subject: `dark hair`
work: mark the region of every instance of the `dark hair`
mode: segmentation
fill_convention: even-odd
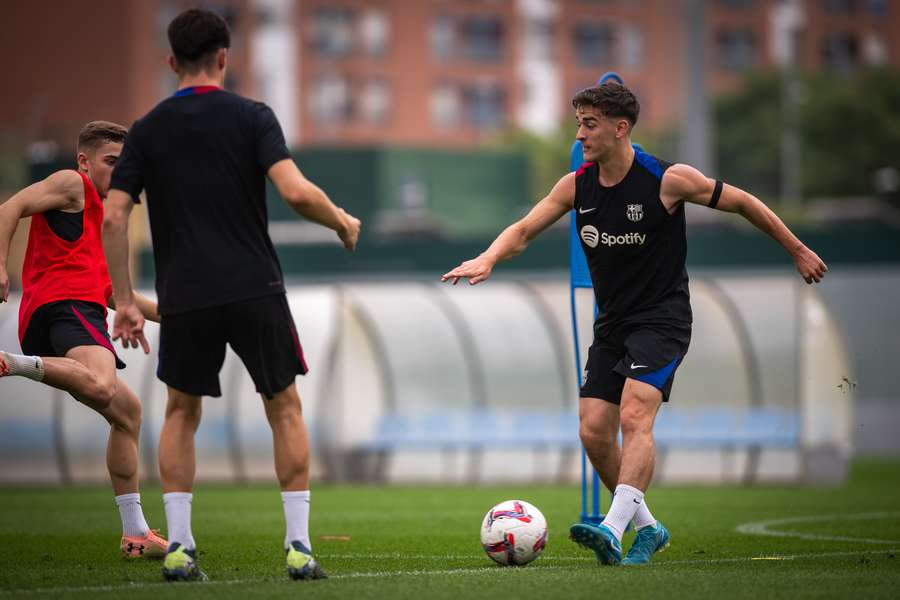
[[[589,106],[597,108],[603,116],[624,118],[628,120],[632,127],[637,123],[640,110],[640,105],[636,97],[627,87],[611,81],[596,87],[587,88],[577,93],[571,103],[576,110],[580,107]]]
[[[86,124],[79,133],[77,147],[77,152],[92,152],[104,144],[109,142],[120,143],[124,142],[127,132],[126,128],[118,124],[106,121],[93,121]]]
[[[179,67],[189,73],[193,74],[210,66],[215,52],[222,48],[230,48],[230,32],[226,21],[219,15],[211,11],[200,9],[190,9],[181,13],[169,24],[167,32],[171,49]]]

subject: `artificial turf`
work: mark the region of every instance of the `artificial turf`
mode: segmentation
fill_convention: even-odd
[[[125,561],[118,552],[119,522],[111,493],[107,488],[0,489],[0,597],[34,596],[160,598],[191,597],[277,597],[300,593],[305,598],[438,598],[657,598],[900,597],[900,462],[857,461],[849,482],[841,488],[783,487],[659,487],[647,496],[652,511],[672,532],[672,546],[648,567],[600,567],[591,555],[567,540],[567,530],[578,512],[579,490],[572,486],[408,487],[314,486],[311,525],[315,555],[331,577],[325,581],[293,582],[284,576],[283,519],[279,496],[274,486],[235,487],[202,485],[195,488],[193,525],[201,566],[210,576],[210,583],[170,584],[161,582],[160,561]],[[478,533],[483,514],[496,502],[517,497],[538,505],[548,519],[551,534],[544,554],[530,566],[515,568],[496,567],[481,551]],[[143,503],[152,527],[165,525],[159,489],[143,489]],[[779,536],[740,533],[739,525],[762,521],[782,521],[768,526]]]

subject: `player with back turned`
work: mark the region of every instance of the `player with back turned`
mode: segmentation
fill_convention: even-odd
[[[161,318],[158,377],[168,385],[168,403],[159,445],[159,461],[170,542],[162,573],[169,580],[202,580],[191,524],[192,491],[196,467],[194,437],[201,418],[201,396],[220,396],[219,376],[228,343],[239,356],[259,391],[273,435],[276,474],[280,484],[286,524],[284,543],[288,574],[295,579],[316,579],[326,576],[313,558],[308,527],[310,504],[309,479],[309,442],[294,378],[308,370],[287,300],[281,268],[267,229],[266,177],[295,212],[335,231],[347,250],[355,249],[361,222],[334,205],[323,191],[305,178],[291,159],[279,123],[270,107],[223,90],[231,36],[226,22],[214,12],[193,9],[181,13],[169,24],[170,65],[178,77],[178,90],[132,126],[112,178],[103,235],[118,310],[113,331],[126,342],[143,338],[143,319],[133,303],[127,261],[127,220],[133,204],[145,190],[150,220]]]
[[[581,523],[571,526],[571,538],[579,544],[594,551],[601,564],[647,564],[654,553],[669,544],[669,532],[650,512],[644,497],[653,473],[655,457],[653,426],[661,403],[668,401],[674,375],[689,347],[692,320],[686,265],[685,201],[741,215],[780,244],[792,258],[799,273],[807,283],[819,282],[827,270],[821,259],[794,236],[781,220],[760,200],[741,189],[709,178],[686,164],[670,164],[633,147],[630,137],[639,115],[639,103],[631,91],[619,83],[609,82],[580,92],[572,100],[585,162],[575,173],[566,174],[524,218],[503,231],[484,253],[446,273],[441,279],[455,283],[464,278],[474,285],[488,278],[495,264],[522,252],[538,234],[575,208],[576,224],[588,265],[599,312],[587,360],[579,407],[580,436],[591,463],[614,496],[610,510],[599,526]],[[632,519],[638,533],[623,561],[620,539]],[[616,440],[621,429],[622,447]]]

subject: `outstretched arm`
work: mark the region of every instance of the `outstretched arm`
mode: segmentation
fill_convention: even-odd
[[[75,170],[63,170],[55,173],[43,180],[27,187],[14,195],[0,206],[0,302],[4,302],[8,299],[9,285],[7,266],[9,247],[19,219],[50,210],[77,211],[83,209],[84,195],[83,181]]]
[[[113,289],[113,298],[116,309],[112,339],[121,339],[122,346],[136,348],[139,344],[145,353],[149,353],[149,345],[143,334],[144,316],[136,303],[129,268],[128,222],[133,206],[133,200],[126,192],[116,189],[110,189],[105,205],[103,228],[103,245]]]
[[[756,197],[740,188],[723,183],[715,209],[740,214],[759,229],[767,234],[780,244],[791,256],[799,273],[807,283],[820,282],[828,268],[824,262],[795,236],[775,213]],[[676,164],[668,169],[663,178],[661,190],[661,200],[671,212],[679,201],[686,201],[705,206],[709,205],[715,192],[716,181],[708,178],[695,168],[682,164]]]
[[[454,286],[462,278],[467,278],[470,284],[474,285],[487,279],[496,263],[510,258],[523,252],[535,237],[573,208],[575,193],[575,173],[570,173],[561,178],[546,197],[539,201],[525,217],[505,229],[481,255],[465,262],[442,276],[442,281],[453,280]]]
[[[357,243],[361,225],[360,220],[333,204],[326,193],[304,176],[293,160],[287,158],[277,162],[269,168],[267,175],[285,202],[300,215],[335,231],[347,250],[354,250]]]

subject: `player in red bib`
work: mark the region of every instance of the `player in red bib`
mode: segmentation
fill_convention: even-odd
[[[148,527],[142,511],[138,487],[138,442],[142,407],[137,397],[116,375],[116,369],[125,367],[115,353],[107,331],[106,306],[110,306],[111,288],[102,242],[103,201],[109,188],[111,174],[126,135],[125,128],[110,122],[97,121],[86,124],[79,135],[77,151],[78,170],[61,170],[15,194],[0,207],[0,302],[7,302],[9,293],[7,266],[9,244],[20,218],[32,217],[22,279],[23,289],[19,315],[19,338],[24,355],[0,351],[0,378],[19,375],[65,391],[103,416],[111,425],[107,451],[107,465],[123,525],[121,549],[126,557],[164,557],[168,542]],[[159,322],[155,303],[140,296],[137,304],[145,318]]]

